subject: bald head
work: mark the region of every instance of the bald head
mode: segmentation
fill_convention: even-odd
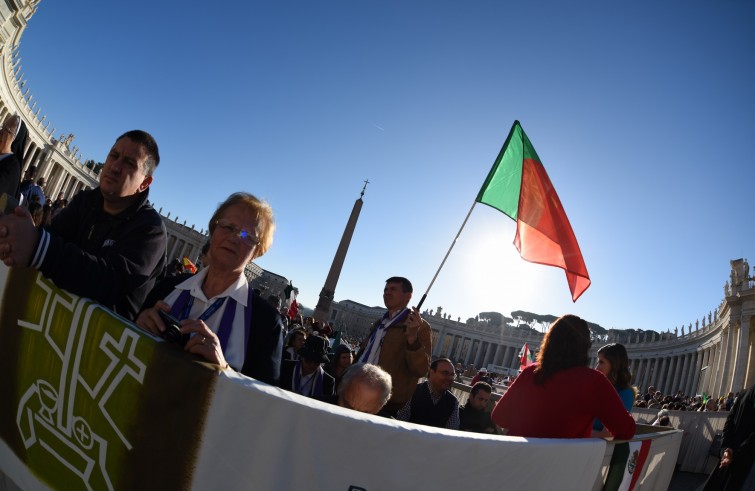
[[[349,367],[345,372],[338,390],[338,404],[343,407],[371,414],[377,414],[391,396],[392,388],[391,376],[377,365],[358,363]]]

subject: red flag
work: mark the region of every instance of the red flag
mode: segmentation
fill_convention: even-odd
[[[559,267],[565,270],[573,302],[589,287],[591,282],[577,240],[558,196],[539,158],[519,122],[515,121],[500,153],[478,195],[476,200],[499,210],[518,222],[514,243],[522,258],[531,262]]]
[[[527,342],[520,351],[519,358],[520,356],[520,370],[524,370],[528,366],[533,365],[534,361],[533,353],[529,350]]]
[[[298,305],[295,299],[295,297],[291,302],[291,304],[288,311],[288,315],[289,319],[293,319],[298,313],[299,309],[298,310]]]

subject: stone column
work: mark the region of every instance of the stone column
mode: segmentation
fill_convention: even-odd
[[[176,257],[175,254],[180,245],[183,241],[181,239],[177,238],[173,245],[172,249],[168,252],[167,257],[168,262],[169,262]]]
[[[641,359],[640,367],[639,372],[639,377],[636,382],[635,382],[637,386],[641,388],[644,392],[647,387],[647,380],[649,372],[649,366],[650,360],[645,358],[646,359]]]
[[[644,365],[643,374],[641,382],[641,386],[644,392],[650,384],[651,371],[653,363],[653,358],[648,358],[644,360]]]
[[[458,344],[458,336],[452,333],[449,333],[450,339],[447,351],[444,356],[450,359],[453,359],[454,352]]]
[[[36,179],[43,177],[47,178],[49,174],[49,170],[52,164],[52,157],[51,153],[44,151],[41,151],[38,159],[37,168]]]
[[[701,372],[700,379],[698,383],[695,395],[700,394],[703,392],[711,392],[708,388],[710,381],[711,377],[711,373],[714,369],[711,364],[711,357],[713,349],[712,347],[704,350],[702,355]],[[702,369],[705,368],[704,373]]]
[[[641,392],[644,387],[643,382],[642,384],[645,371],[646,360],[642,358],[637,359],[638,364],[636,372],[632,372],[632,384],[636,386]]]
[[[519,353],[519,349],[515,346],[510,346],[506,354],[507,360],[505,366],[512,368],[519,369],[519,360],[517,360],[517,356]]]
[[[695,370],[696,360],[696,351],[688,354],[688,366],[686,372],[686,376],[684,380],[683,390],[685,395],[690,395],[690,387],[693,376]]]
[[[485,343],[483,343],[482,338],[477,346],[477,353],[475,353],[475,358],[474,356],[475,361],[471,364],[476,368],[479,370],[481,368],[480,364],[480,360],[482,357],[483,347]]]
[[[493,353],[494,347],[495,345],[489,341],[487,351],[486,349],[485,355],[483,359],[483,365],[481,366],[486,366],[490,363],[490,359]]]
[[[75,186],[77,183],[76,178],[72,176],[71,175],[66,184],[63,188],[62,190],[63,190],[65,196],[72,195],[72,191]]]
[[[503,360],[506,350],[507,346],[503,342],[497,344],[497,346],[494,358],[492,362],[499,366],[503,366]]]
[[[451,333],[451,340],[449,346],[448,352],[445,356],[453,361],[454,355],[456,350],[458,349],[459,337],[458,335]]]
[[[723,334],[723,339],[718,357],[716,382],[711,389],[711,397],[718,397],[725,386],[728,385],[728,372],[730,365],[730,347],[732,344],[732,336],[734,328],[733,322],[731,320]]]
[[[665,373],[666,371],[668,358],[664,357],[661,360],[660,368],[658,374],[658,378],[656,386],[655,384],[656,389],[661,391],[664,395],[667,394],[666,387],[665,389],[666,379]]]
[[[669,369],[669,384],[671,384],[671,390],[668,392],[672,395],[676,394],[676,391],[679,390],[679,371],[681,364],[681,357],[678,355],[671,357],[671,366]]]
[[[446,357],[450,348],[451,340],[451,334],[447,333],[444,333],[443,337],[440,341],[440,348],[438,353],[438,357]]]
[[[50,187],[49,187],[51,199],[55,200],[60,190],[66,185],[67,181],[71,176],[65,172],[61,165],[61,170],[60,175],[56,177],[54,181],[50,183]]]
[[[720,371],[722,368],[722,352],[723,336],[712,348],[709,366],[710,373],[708,375],[709,377],[707,387],[707,392],[709,396],[716,391],[716,387],[720,378]]]
[[[440,353],[442,348],[442,342],[445,332],[442,327],[438,332],[437,338],[432,351],[431,356],[434,359],[440,357]]]
[[[463,351],[464,339],[465,339],[463,335],[459,335],[458,337],[459,339],[458,344],[453,357],[454,362],[455,362],[462,357]]]
[[[26,170],[26,166],[27,166],[31,158],[31,154],[37,146],[34,143],[31,138],[28,138],[27,143],[24,149],[24,162],[22,162],[22,170]]]
[[[694,361],[694,367],[693,372],[690,379],[688,389],[688,394],[692,396],[696,395],[698,380],[700,376],[700,372],[703,365],[703,357],[704,353],[702,349],[695,352]]]
[[[36,166],[35,181],[40,175],[40,165],[43,152],[43,149],[38,147],[31,153],[31,157],[29,160],[29,165],[33,165]]]
[[[684,395],[686,393],[687,380],[690,369],[690,362],[691,354],[684,354],[682,360],[682,368],[680,380],[678,389],[683,391]]]
[[[470,359],[473,345],[474,343],[474,339],[470,338],[469,342],[469,346],[467,350],[465,357],[464,355],[464,360],[465,368],[470,363]]]
[[[742,316],[739,326],[739,332],[738,339],[736,344],[737,348],[736,353],[738,352],[731,385],[731,390],[736,391],[743,390],[748,368],[747,363],[750,340],[749,336],[751,316]]]
[[[650,380],[649,378],[647,386],[652,386],[657,388],[657,383],[659,364],[658,357],[652,359],[649,363],[649,368],[653,371],[650,375]]]

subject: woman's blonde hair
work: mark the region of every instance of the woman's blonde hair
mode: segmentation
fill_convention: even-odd
[[[257,220],[256,232],[259,242],[254,251],[253,255],[253,259],[261,256],[269,249],[272,244],[275,227],[273,212],[271,206],[266,202],[249,193],[243,192],[236,192],[231,195],[223,202],[218,207],[210,219],[209,226],[210,236],[214,233],[217,221],[229,207],[240,204],[248,207]]]

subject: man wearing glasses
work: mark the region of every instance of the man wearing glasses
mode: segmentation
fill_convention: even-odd
[[[0,258],[8,267],[29,267],[37,269],[58,286],[72,293],[93,299],[129,320],[133,320],[160,273],[164,270],[166,261],[166,231],[161,216],[148,204],[148,189],[153,179],[152,175],[159,162],[158,146],[151,135],[140,130],[132,130],[118,137],[107,157],[100,175],[100,184],[98,188],[81,192],[57,215],[49,227],[37,230],[26,208],[17,207],[14,214],[0,217]]]
[[[450,360],[445,357],[432,362],[427,380],[417,385],[412,397],[397,414],[397,419],[424,425],[452,429],[459,429],[459,403],[457,398],[450,392],[455,376],[454,368]]]

